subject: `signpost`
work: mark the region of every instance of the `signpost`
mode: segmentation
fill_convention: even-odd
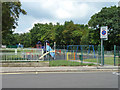
[[[100,32],[101,44],[101,65],[104,65],[104,54],[103,47],[104,49],[103,44],[103,40],[108,40],[108,27],[106,26],[102,26]]]

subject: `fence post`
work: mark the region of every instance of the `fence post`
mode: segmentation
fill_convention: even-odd
[[[56,42],[54,42],[54,54],[55,52],[54,61],[56,58],[56,52],[55,54],[56,46]]]
[[[81,45],[81,65],[83,62],[83,49]]]
[[[64,60],[66,60],[65,57],[65,45],[63,45],[64,51],[63,52],[64,56]]]
[[[120,66],[120,47],[119,45],[117,51],[118,49],[118,66]]]
[[[103,57],[103,66],[104,64],[104,47],[103,45],[103,50],[102,55],[103,53],[102,57],[103,55],[102,59]]]
[[[116,45],[114,45],[114,66],[116,66],[116,59],[115,61],[116,53]]]
[[[101,52],[100,45],[98,45],[98,63],[101,64]]]
[[[49,52],[48,57],[49,55],[49,62],[50,60],[50,46],[49,48]]]

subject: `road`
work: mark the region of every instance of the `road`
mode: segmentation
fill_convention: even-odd
[[[113,72],[97,72],[99,73],[95,72],[91,73],[85,72],[87,73],[77,72],[72,72],[74,73],[70,72],[68,73],[62,72],[64,73],[56,72],[51,73],[46,72],[40,73],[25,73],[4,74],[2,76],[2,87],[5,88],[118,88],[118,76],[113,74],[111,73]]]

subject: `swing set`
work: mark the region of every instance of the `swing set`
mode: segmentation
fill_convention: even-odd
[[[81,60],[90,58],[90,56],[93,56],[91,58],[96,58],[94,45],[67,45],[67,60],[79,60],[80,59]],[[91,52],[91,47],[92,49],[92,55]],[[79,56],[78,57],[78,55],[79,55]]]

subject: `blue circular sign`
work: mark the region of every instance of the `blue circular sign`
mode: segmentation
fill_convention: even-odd
[[[102,32],[102,35],[106,35],[106,31],[104,29]]]

